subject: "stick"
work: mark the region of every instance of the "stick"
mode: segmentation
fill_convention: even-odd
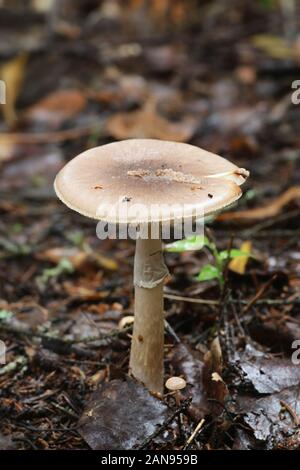
[[[203,426],[205,422],[205,419],[202,419],[197,425],[195,429],[191,435],[188,439],[183,447],[183,450],[186,450],[194,440],[197,435]]]
[[[188,398],[182,402],[181,406],[177,409],[175,411],[156,431],[148,438],[142,442],[142,444],[135,450],[142,450],[151,443],[153,439],[154,439],[166,429],[169,425],[180,413],[184,411],[190,406],[192,399],[192,397]]]

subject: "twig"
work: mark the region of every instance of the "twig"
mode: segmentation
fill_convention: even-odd
[[[168,294],[164,294],[164,297],[168,299],[192,303],[214,305],[218,306],[220,302],[219,301],[211,300],[199,299],[191,297],[184,296],[180,296]],[[300,297],[295,298],[291,300],[292,299],[259,299],[254,302],[258,304],[277,305],[296,305],[300,304]],[[227,304],[242,304],[246,305],[250,302],[248,300],[236,299],[230,299]]]
[[[164,297],[171,300],[175,300],[187,302],[202,304],[207,305],[219,305],[220,302],[215,300],[198,299],[196,298],[180,296],[175,295],[171,294],[164,294]]]
[[[176,334],[174,330],[169,323],[165,319],[165,331],[174,339],[175,343],[179,344],[181,341],[177,334]]]
[[[69,428],[63,427],[58,427],[42,429],[38,427],[34,427],[30,425],[21,423],[16,424],[16,428],[20,428],[19,427],[23,428],[32,432],[42,433],[61,432],[75,432],[78,434],[79,425],[74,426]]]
[[[184,445],[182,450],[187,450],[190,445],[194,440],[198,433],[199,433],[205,422],[205,421],[204,417],[197,425],[193,432]]]
[[[13,437],[12,440],[14,442],[22,442],[27,444],[34,450],[38,450],[38,447],[29,439],[21,437]]]
[[[146,439],[138,446],[136,450],[142,450],[146,448],[153,440],[154,439],[166,429],[169,425],[180,413],[184,411],[190,406],[192,399],[192,397],[190,397],[185,400],[182,403],[179,408],[175,410],[175,411],[150,437]]]
[[[250,238],[252,236],[256,234],[260,231],[267,228],[271,227],[275,224],[284,222],[299,215],[300,213],[299,209],[296,209],[289,212],[281,214],[279,216],[271,218],[259,223],[248,229],[242,230],[241,233],[242,235]]]
[[[61,411],[67,415],[74,419],[78,419],[79,418],[78,414],[77,414],[73,411],[67,409],[63,407],[56,403],[52,402],[50,402],[52,406],[53,406],[57,409]]]
[[[247,304],[243,309],[242,312],[242,314],[246,313],[253,304],[257,302],[257,301],[265,292],[272,284],[275,279],[276,279],[277,275],[276,273],[272,278],[267,281],[258,291],[255,295]]]
[[[280,400],[280,404],[286,409],[291,416],[294,422],[296,428],[297,427],[300,425],[300,420],[297,414],[292,408],[289,404],[282,400]]]
[[[129,326],[122,329],[117,329],[112,331],[106,335],[94,337],[89,337],[78,339],[71,340],[60,338],[55,337],[35,331],[28,329],[19,328],[13,327],[4,323],[0,321],[0,330],[4,330],[8,333],[11,333],[22,336],[23,335],[29,337],[35,337],[40,338],[44,340],[51,341],[51,340],[60,342],[66,346],[71,346],[78,343],[86,343],[98,341],[106,341],[113,338],[125,333],[129,332],[132,328],[132,326]]]
[[[92,133],[96,131],[99,135],[99,129],[96,129],[96,125],[103,124],[99,122],[98,123],[94,123],[84,127],[80,127],[76,128],[50,132],[36,133],[2,133],[0,137],[0,144],[18,144],[22,145],[31,144],[54,143],[61,142],[74,139],[81,137],[87,136]]]

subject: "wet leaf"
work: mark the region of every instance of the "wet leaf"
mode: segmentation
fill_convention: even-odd
[[[299,387],[295,386],[286,389],[278,393],[262,398],[257,399],[249,397],[242,397],[238,400],[240,411],[245,414],[244,418],[245,422],[253,431],[255,438],[262,441],[268,441],[270,449],[282,441],[285,437],[289,436],[293,430],[295,431],[297,426],[297,418],[300,412]]]
[[[125,450],[133,449],[143,442],[147,438],[151,436],[163,423],[168,417],[168,408],[158,399],[152,396],[144,387],[133,380],[127,379],[126,381],[114,380],[106,384],[102,385],[100,389],[94,393],[81,418],[79,424],[79,431],[81,435],[93,450]]]
[[[203,371],[204,365],[202,361],[196,357],[196,353],[183,344],[179,344],[174,347],[173,352],[174,354],[172,359],[172,363],[175,370],[176,374],[182,376],[186,380],[187,384],[191,386],[182,391],[183,396],[187,397],[192,396],[192,402],[188,410],[188,411],[197,422],[205,416],[210,410],[210,405],[207,401],[203,381]]]
[[[271,393],[278,392],[286,388],[300,384],[300,370],[299,366],[292,364],[291,359],[284,359],[268,356],[248,346],[243,354],[239,359],[239,365],[245,375],[245,380],[251,383],[257,392],[266,394]]]

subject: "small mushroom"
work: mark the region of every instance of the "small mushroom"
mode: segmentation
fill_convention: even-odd
[[[174,394],[177,407],[178,406],[180,405],[180,390],[184,389],[185,388],[187,384],[185,380],[182,377],[174,376],[172,377],[171,377],[166,381],[165,386],[170,392],[174,392]]]
[[[122,329],[127,327],[134,323],[134,316],[132,315],[128,315],[121,318],[121,319],[118,324],[119,329]]]
[[[217,211],[237,200],[241,195],[240,186],[249,174],[221,157],[191,145],[150,139],[132,139],[106,145],[88,150],[70,161],[58,174],[55,181],[55,189],[58,196],[68,207],[86,216],[114,224],[120,227],[130,224],[146,227],[151,223],[174,222],[178,214],[174,212],[170,215],[169,207],[188,205],[193,208],[200,208],[203,215]],[[153,392],[163,394],[164,374],[163,362],[164,346],[163,285],[168,272],[163,259],[161,233],[156,238],[150,233],[148,239],[138,238],[136,242],[136,250],[134,266],[135,304],[135,316],[130,357],[130,372]],[[110,207],[117,208],[137,204],[145,209],[137,213],[106,210]],[[149,210],[152,205],[157,205],[162,209],[153,215]],[[191,191],[191,184],[203,187],[204,191]],[[94,191],[95,186],[102,187],[101,191]],[[124,202],[124,195],[128,196],[129,201]]]

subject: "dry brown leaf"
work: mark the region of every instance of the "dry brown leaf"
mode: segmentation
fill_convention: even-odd
[[[46,250],[37,254],[36,257],[41,260],[50,262],[56,264],[58,264],[63,258],[68,259],[75,268],[79,268],[87,259],[87,254],[77,248],[55,247]]]
[[[1,79],[5,82],[6,86],[6,104],[2,108],[3,112],[3,116],[8,126],[12,126],[16,122],[17,118],[15,109],[15,105],[19,95],[21,88],[24,76],[25,68],[28,56],[27,53],[23,53],[15,58],[7,62],[1,67],[0,74]]]
[[[243,275],[245,272],[250,253],[251,253],[252,245],[251,241],[246,241],[244,242],[243,242],[240,248],[241,252],[246,253],[239,256],[238,256],[230,261],[229,266],[228,266],[230,270],[239,274]]]
[[[34,297],[22,297],[18,302],[9,303],[5,301],[0,301],[0,309],[6,310],[12,312],[13,316],[8,322],[17,328],[20,327],[28,326],[34,329],[47,322],[49,317],[49,313],[47,309],[42,306],[38,304]]]
[[[251,209],[237,212],[230,212],[222,214],[218,216],[217,220],[222,221],[243,220],[264,219],[276,216],[282,209],[285,206],[292,201],[300,198],[300,186],[295,186],[290,188],[270,203],[264,207]]]
[[[152,100],[147,102],[141,110],[117,114],[109,119],[107,123],[107,130],[115,139],[140,138],[152,138],[175,141],[186,142],[192,137],[196,129],[196,121],[192,118],[187,118],[179,122],[171,122],[158,114],[155,103]]]
[[[259,34],[252,37],[252,43],[256,48],[260,49],[266,53],[266,54],[275,59],[293,59],[295,56],[295,51],[293,45],[289,41],[282,37],[270,34]]]
[[[78,282],[79,283],[71,283],[67,281],[63,282],[63,287],[66,294],[70,296],[75,298],[79,298],[86,301],[100,301],[108,296],[109,291],[105,291],[97,292],[96,290],[96,286],[95,288],[83,286]]]
[[[225,399],[228,394],[228,390],[226,385],[222,378],[223,362],[222,352],[219,339],[217,336],[211,343],[210,347],[210,351],[207,352],[204,357],[204,368],[203,381],[205,388],[207,397],[220,403],[224,403]],[[212,410],[213,414],[220,414],[220,405],[212,403]]]
[[[118,269],[118,263],[114,260],[88,249],[85,252],[75,247],[54,247],[41,252],[36,255],[37,258],[45,261],[49,261],[55,264],[59,263],[63,259],[68,259],[72,264],[75,268],[79,268],[88,260],[95,262],[99,266],[107,270],[114,271]]]
[[[94,253],[93,255],[93,259],[96,261],[99,266],[107,270],[114,271],[116,271],[118,268],[119,267],[117,262],[114,259],[110,258],[109,258],[98,253]]]
[[[64,121],[78,114],[86,105],[86,96],[79,90],[71,89],[69,90],[58,90],[48,95],[32,106],[28,108],[25,114],[26,118],[40,122],[50,123],[59,126]]]

